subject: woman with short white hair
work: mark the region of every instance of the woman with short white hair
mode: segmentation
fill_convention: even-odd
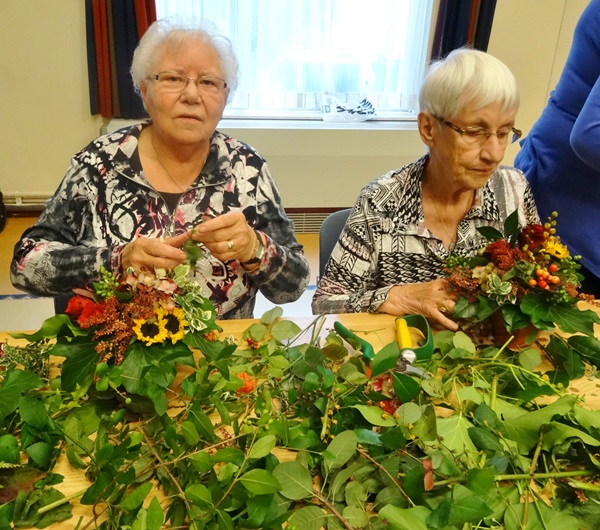
[[[205,292],[223,319],[252,317],[257,291],[276,304],[294,301],[304,292],[309,279],[309,266],[280,200],[279,193],[264,159],[251,147],[216,130],[229,96],[238,83],[238,64],[230,42],[211,25],[161,19],[153,24],[142,38],[134,54],[131,74],[151,120],[99,137],[73,158],[70,168],[34,226],[25,232],[15,249],[11,270],[13,285],[37,295],[56,296],[99,280],[101,266],[118,275],[132,268],[136,270],[172,269],[187,259],[183,247],[189,238],[199,243],[205,251],[193,270],[194,279],[205,286]]]
[[[521,133],[514,126],[520,98],[514,76],[502,62],[487,53],[469,49],[459,49],[431,65],[426,74],[420,93],[419,133],[429,152],[417,161],[392,171],[370,182],[361,192],[318,285],[312,304],[314,313],[381,312],[397,315],[420,313],[455,331],[458,325],[449,317],[453,310],[455,297],[442,277],[444,260],[452,253],[466,256],[475,254],[486,243],[476,228],[491,225],[501,230],[507,217],[517,209],[519,226],[539,221],[534,201],[524,175],[516,169],[500,165],[507,145],[517,140]]]

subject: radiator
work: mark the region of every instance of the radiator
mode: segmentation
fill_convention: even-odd
[[[293,221],[296,233],[318,233],[323,220],[334,210],[322,211],[318,209],[306,208],[294,208],[287,211],[287,215]],[[43,194],[4,194],[4,200],[10,215],[10,212],[31,214],[32,216],[38,214],[43,208],[45,202],[50,196]]]

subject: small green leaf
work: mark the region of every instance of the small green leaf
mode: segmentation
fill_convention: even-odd
[[[271,309],[267,311],[263,314],[261,318],[261,322],[266,325],[270,325],[283,315],[283,310],[280,306],[276,306]]]
[[[324,455],[324,464],[328,471],[330,472],[341,467],[346,464],[355,453],[358,444],[358,440],[354,431],[343,431],[330,442]]]
[[[425,506],[417,506],[406,509],[391,505],[387,505],[380,510],[378,516],[380,521],[385,521],[391,530],[431,530],[425,521],[431,512]]]
[[[50,419],[46,410],[41,401],[27,396],[20,397],[19,404],[18,404],[20,416],[24,422],[40,430],[44,429],[49,423]]]
[[[398,408],[396,412],[398,416],[398,422],[406,426],[410,424],[414,424],[420,419],[422,415],[422,411],[420,406],[413,402],[409,402],[403,404]]]
[[[271,335],[277,340],[281,342],[291,339],[295,337],[302,331],[300,327],[295,323],[291,321],[286,320],[282,320],[274,324],[271,329]]]
[[[45,442],[37,442],[27,447],[25,451],[26,453],[36,465],[43,469],[47,469],[51,462],[52,458],[52,446]]]
[[[205,473],[209,471],[213,468],[213,462],[210,455],[204,451],[200,451],[202,452],[195,453],[189,456],[189,460],[191,465],[196,472],[200,473]]]
[[[478,449],[490,451],[502,451],[503,447],[497,435],[493,434],[490,430],[480,427],[472,427],[468,429],[468,434],[471,440]]]
[[[0,390],[0,420],[4,420],[7,416],[15,411],[18,405],[18,402],[22,394],[32,389],[42,386],[42,382],[40,378],[31,372],[14,369],[9,369],[4,376]]]
[[[195,505],[202,508],[207,508],[213,506],[213,501],[210,492],[208,488],[202,484],[195,483],[188,486],[185,491],[186,498]]]
[[[371,379],[395,367],[400,354],[398,344],[395,342],[384,346],[375,356],[371,364]]]
[[[472,354],[476,353],[476,349],[474,344],[471,338],[462,331],[459,331],[455,333],[453,341],[454,346],[459,349],[465,350]]]
[[[310,392],[314,391],[318,389],[320,385],[318,375],[314,372],[311,371],[306,374],[303,387],[305,392]]]
[[[380,408],[376,406],[358,405],[354,405],[353,408],[357,409],[367,421],[373,425],[378,426],[386,427],[398,425],[394,418],[387,414]],[[385,417],[383,416],[385,413]]]
[[[393,450],[403,449],[406,445],[406,438],[404,437],[404,433],[401,427],[396,427],[392,429],[386,430],[381,434],[380,438],[385,448]]]
[[[313,495],[311,474],[307,468],[296,462],[285,462],[275,467],[273,471],[273,475],[278,481],[281,486],[280,494],[289,499],[294,500],[299,500],[307,498]]]
[[[311,506],[306,506],[294,511],[288,521],[290,528],[305,530],[320,530],[327,525],[329,518],[319,507],[313,505]]]
[[[181,425],[181,432],[188,446],[194,446],[198,444],[200,439],[198,432],[194,425],[191,421],[184,421]]]
[[[9,434],[4,435],[0,436],[0,462],[10,463],[17,464],[20,462],[20,453],[18,440],[14,436]]]
[[[394,372],[393,375],[393,386],[395,395],[401,402],[405,403],[413,400],[419,393],[421,388],[418,382],[406,374]]]
[[[369,429],[355,429],[354,432],[356,433],[358,442],[359,444],[380,446],[382,445],[381,436],[380,434]]]
[[[122,509],[129,511],[137,508],[141,505],[152,489],[153,485],[150,481],[141,485],[125,496],[123,500],[119,505]]]
[[[240,477],[239,480],[248,491],[254,494],[264,494],[275,493],[281,490],[281,486],[279,482],[272,474],[265,470],[261,469],[252,469]]]
[[[252,459],[259,459],[264,457],[271,453],[276,444],[276,437],[272,435],[267,435],[258,439],[251,448],[247,458]]]
[[[533,371],[540,365],[541,361],[541,356],[538,350],[534,348],[527,348],[519,352],[519,364],[528,370]]]
[[[495,228],[490,226],[484,226],[476,229],[486,240],[491,241],[495,241],[503,238],[503,234]]]

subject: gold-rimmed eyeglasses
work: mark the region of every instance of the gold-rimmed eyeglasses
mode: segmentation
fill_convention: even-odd
[[[149,76],[147,79],[157,81],[161,90],[168,92],[180,92],[184,90],[190,81],[194,83],[201,94],[217,94],[223,91],[227,86],[227,82],[223,79],[219,77],[211,75],[204,75],[196,78],[192,78],[177,72],[165,71]]]
[[[461,135],[465,143],[472,145],[483,145],[492,136],[496,136],[500,144],[505,145],[515,143],[522,135],[522,131],[513,127],[506,127],[494,131],[481,127],[474,126],[463,129],[442,117],[433,115],[433,117],[454,131]]]

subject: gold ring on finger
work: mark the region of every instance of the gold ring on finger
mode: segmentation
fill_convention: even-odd
[[[233,249],[234,245],[233,241],[229,240],[227,244],[229,250]]]

